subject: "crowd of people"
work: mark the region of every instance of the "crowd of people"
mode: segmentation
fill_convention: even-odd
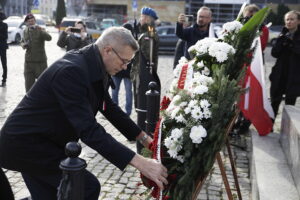
[[[37,25],[34,15],[28,14],[25,19],[26,26],[21,44],[26,51],[25,56],[24,73],[26,94],[14,111],[9,116],[0,131],[0,167],[21,172],[33,199],[56,199],[57,189],[61,179],[60,161],[66,157],[64,149],[67,142],[80,140],[95,150],[113,164],[123,171],[127,165],[132,165],[161,188],[168,184],[167,178],[168,174],[166,168],[155,160],[143,157],[117,141],[97,122],[95,116],[99,110],[128,140],[138,141],[138,145],[148,148],[153,139],[145,131],[145,93],[148,88],[148,83],[153,80],[160,82],[157,75],[159,38],[155,30],[155,22],[158,18],[156,10],[145,6],[141,11],[140,22],[135,26],[125,23],[123,27],[113,27],[106,29],[98,39],[94,42],[86,30],[86,25],[81,21],[77,21],[74,27],[68,27],[61,33],[57,42],[58,46],[66,49],[66,54],[47,68],[47,58],[45,50],[45,42],[52,39],[49,33]],[[270,76],[271,84],[271,104],[277,115],[279,105],[285,95],[285,103],[293,106],[300,93],[300,80],[296,77],[300,70],[298,66],[300,47],[300,14],[296,11],[289,11],[284,17],[285,25],[272,50],[272,54],[277,60]],[[174,63],[175,67],[179,57],[184,56],[189,59],[188,48],[205,37],[216,37],[212,27],[212,10],[204,5],[198,10],[195,24],[187,25],[187,18],[186,14],[180,14],[176,23],[176,34],[180,39],[177,49]],[[5,15],[0,13],[0,53],[3,71],[1,86],[6,88],[7,78],[7,61],[6,57],[7,43],[7,25],[3,22]],[[85,169],[85,199],[98,199],[100,191],[100,183],[94,175]],[[126,112],[122,111],[118,105],[120,82],[124,81],[126,96]],[[250,19],[259,8],[254,5],[249,5],[244,11],[243,16],[245,20]],[[130,117],[132,110],[132,97],[134,97],[136,111],[141,118],[135,124]],[[266,27],[262,25],[262,48],[266,47],[267,36],[268,32]],[[5,199],[13,199],[11,190],[7,186],[8,190],[0,190],[0,195],[6,195]],[[8,186],[8,182],[0,169],[0,184]],[[111,98],[108,89],[112,87],[112,98]]]

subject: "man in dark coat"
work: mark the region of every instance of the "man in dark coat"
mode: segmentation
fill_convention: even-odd
[[[212,13],[210,9],[210,8],[203,6],[198,10],[197,15],[197,23],[192,26],[193,27],[184,28],[183,26],[186,21],[186,15],[182,14],[178,15],[178,20],[176,26],[176,35],[181,39],[185,41],[186,41],[185,53],[184,56],[188,59],[190,59],[190,56],[188,52],[189,47],[190,47],[196,43],[197,41],[206,37],[209,37],[209,31],[210,25],[212,18]]]
[[[56,199],[57,188],[61,178],[61,173],[59,169],[59,162],[65,158],[64,148],[67,142],[80,140],[92,148],[117,167],[122,170],[129,164],[135,167],[143,174],[155,182],[161,189],[167,182],[167,169],[154,160],[142,157],[117,141],[96,121],[95,116],[99,110],[128,140],[138,140],[146,147],[153,140],[144,132],[112,101],[108,92],[109,86],[112,82],[110,75],[114,75],[121,70],[125,69],[135,53],[138,49],[138,45],[129,31],[121,27],[112,27],[105,30],[97,42],[79,50],[69,52],[64,57],[57,61],[45,71],[7,119],[0,132],[0,166],[12,170],[20,171],[33,199],[51,200]],[[85,200],[97,200],[99,196],[100,185],[96,177],[85,169]]]
[[[2,77],[2,81],[0,87],[2,87],[6,86],[7,72],[7,61],[6,52],[8,48],[7,42],[8,34],[8,28],[7,24],[2,21],[6,19],[5,13],[0,12],[0,54],[2,66],[3,72]]]
[[[271,96],[271,104],[273,108],[275,115],[277,115],[279,106],[283,98],[284,93],[285,95],[285,104],[290,105],[295,105],[296,99],[300,94],[300,69],[299,65],[300,61],[300,26],[299,28],[300,20],[300,15],[298,11],[291,11],[286,13],[284,18],[285,22],[285,26],[282,31],[272,49],[271,53],[273,57],[277,58],[276,64],[272,69],[270,76],[271,86],[270,90]]]

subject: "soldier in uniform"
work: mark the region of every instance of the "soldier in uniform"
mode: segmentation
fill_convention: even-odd
[[[47,68],[47,59],[45,51],[45,41],[49,41],[52,39],[49,33],[48,33],[42,28],[36,25],[36,21],[34,15],[28,14],[25,18],[25,22],[27,26],[24,31],[24,36],[21,42],[21,46],[26,49],[25,58],[24,72],[25,82],[25,87],[27,93],[29,90],[43,71]]]
[[[138,42],[140,46],[140,50],[136,53],[131,71],[131,77],[133,81],[134,87],[134,94],[136,102],[137,120],[137,124],[141,129],[145,130],[146,110],[146,97],[145,93],[149,90],[148,86],[151,81],[155,81],[159,86],[156,90],[160,90],[160,82],[157,75],[158,57],[158,51],[159,39],[155,29],[155,21],[158,17],[154,9],[147,7],[143,7],[141,10],[141,14],[139,24],[139,34]],[[142,145],[137,141],[137,149],[139,153],[142,147]]]

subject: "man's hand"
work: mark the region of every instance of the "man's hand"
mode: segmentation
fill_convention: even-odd
[[[167,170],[164,166],[156,161],[157,160],[142,157],[141,155],[136,154],[131,161],[130,164],[136,168],[145,176],[156,183],[159,188],[163,190],[164,188],[164,184],[167,185],[168,183],[167,179],[168,175]]]
[[[185,14],[181,13],[180,13],[178,17],[178,23],[183,24],[186,22],[186,18]]]

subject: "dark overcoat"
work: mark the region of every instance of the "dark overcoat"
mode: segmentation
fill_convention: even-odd
[[[297,30],[294,34],[292,40],[288,40],[284,34],[281,33],[272,49],[271,53],[273,57],[278,58],[274,66],[270,75],[271,87],[270,91],[271,93],[271,97],[275,95],[278,90],[283,90],[287,97],[296,97],[300,96],[300,37],[300,25]]]
[[[70,141],[77,141],[79,139],[102,155],[102,156],[122,170],[126,167],[135,154],[134,152],[117,141],[96,121],[95,116],[99,110],[121,133],[130,140],[134,140],[141,131],[135,124],[117,105],[113,103],[108,92],[108,88],[110,80],[112,81],[105,71],[105,67],[98,49],[95,45],[90,45],[80,50],[68,52],[64,57],[57,61],[44,72],[32,88],[26,95],[5,122],[0,133],[0,165],[5,168],[18,171],[30,173],[45,173],[57,172],[61,160],[65,158],[64,147]]]

